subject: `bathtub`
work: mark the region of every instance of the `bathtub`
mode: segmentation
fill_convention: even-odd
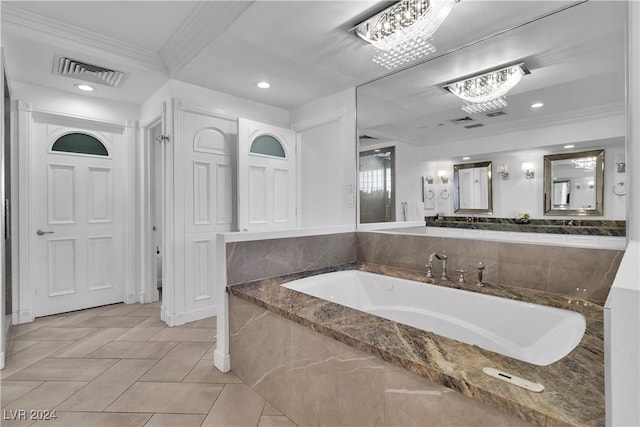
[[[476,293],[355,270],[328,273],[296,280],[282,285],[287,288],[400,323],[427,331],[526,362],[541,366],[546,366],[562,358],[578,345],[585,331],[586,325],[585,318],[579,313],[567,310]],[[462,286],[474,287],[473,283]]]

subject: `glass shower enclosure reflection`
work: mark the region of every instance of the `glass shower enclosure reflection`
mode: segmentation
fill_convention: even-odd
[[[395,170],[394,147],[383,148],[360,152],[359,157],[359,179],[360,211],[360,223],[394,222],[396,217],[395,206]]]

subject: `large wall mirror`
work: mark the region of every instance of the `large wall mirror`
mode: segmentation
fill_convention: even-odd
[[[458,164],[454,165],[454,212],[461,214],[491,214],[493,206],[492,195],[492,165],[490,161],[466,164]]]
[[[468,215],[468,209],[481,209],[473,212],[498,218],[513,218],[516,212],[528,212],[532,219],[545,219],[543,158],[548,155],[604,149],[607,154],[605,172],[607,182],[602,200],[602,210],[598,209],[596,199],[594,209],[570,207],[577,201],[574,183],[560,181],[554,186],[558,196],[553,215],[567,216],[590,214],[602,216],[603,220],[626,220],[626,200],[608,190],[615,184],[627,181],[624,173],[618,173],[614,164],[625,162],[625,53],[627,2],[605,1],[573,2],[572,1],[459,1],[434,36],[435,51],[422,62],[357,87],[357,122],[360,152],[387,146],[395,146],[396,170],[396,212],[402,212],[403,203],[424,203],[424,216],[447,215]],[[523,62],[529,71],[505,97],[507,105],[498,110],[486,112],[467,112],[462,110],[463,101],[444,88],[447,83],[485,71]],[[494,171],[492,182],[492,206],[466,207],[460,198],[454,207],[455,191],[453,179],[446,183],[438,179],[438,170],[445,170],[452,178],[454,165],[477,163],[491,160]],[[424,201],[422,178],[433,180],[435,208]],[[533,165],[528,178],[521,167],[524,163]],[[450,198],[439,197],[444,191],[450,193]]]
[[[570,215],[603,216],[604,160],[604,150],[594,150],[584,152],[544,155],[544,197],[545,215]]]

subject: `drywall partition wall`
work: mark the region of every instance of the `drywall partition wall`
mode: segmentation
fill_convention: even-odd
[[[351,88],[291,110],[292,128],[299,133],[301,171],[299,196],[302,203],[302,227],[311,227],[345,225],[355,226],[357,197],[356,178],[356,134],[355,111],[355,89]]]
[[[163,298],[160,317],[171,327],[217,314],[219,301],[212,287],[217,273],[215,233],[225,231],[232,231],[235,227],[235,219],[230,223],[225,219],[223,224],[208,223],[209,219],[194,219],[194,209],[201,208],[210,213],[222,206],[228,207],[229,201],[222,203],[202,203],[201,197],[213,197],[211,192],[200,186],[199,196],[194,195],[196,180],[210,182],[210,190],[214,184],[214,174],[224,169],[224,176],[235,178],[235,160],[229,150],[217,154],[205,147],[198,148],[197,139],[203,135],[213,136],[216,131],[203,134],[194,129],[186,133],[184,124],[197,118],[210,122],[207,126],[203,121],[202,126],[212,129],[224,129],[216,135],[223,135],[224,145],[231,144],[228,148],[235,149],[237,142],[237,117],[244,117],[281,126],[289,126],[289,111],[175,80],[170,80],[142,106],[141,114],[143,126],[149,126],[162,115],[162,103],[166,105],[164,134],[170,138],[163,144],[164,158],[164,219],[163,278]],[[220,155],[229,160],[221,170],[220,163],[202,158]],[[235,200],[234,188],[227,196]]]

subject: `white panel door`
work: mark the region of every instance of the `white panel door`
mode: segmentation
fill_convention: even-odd
[[[123,252],[123,172],[122,135],[33,122],[34,150],[30,167],[33,180],[30,208],[30,267],[34,297],[34,317],[42,316],[124,301]],[[91,135],[102,143],[108,151],[108,156],[82,154],[52,150],[53,143],[60,137],[70,133],[81,133]]]
[[[297,228],[297,184],[296,135],[294,131],[241,118],[238,121],[238,212],[239,230],[244,231],[260,231],[290,229]],[[261,150],[258,146],[265,136],[276,150]],[[277,143],[282,147],[282,151],[277,151]]]
[[[179,105],[174,114],[176,121],[176,135],[183,145],[184,161],[183,205],[184,231],[184,288],[184,321],[188,322],[217,314],[215,289],[216,277],[216,233],[233,231],[236,225],[234,202],[235,187],[234,154],[237,148],[237,123],[235,119],[220,116],[204,110]]]

